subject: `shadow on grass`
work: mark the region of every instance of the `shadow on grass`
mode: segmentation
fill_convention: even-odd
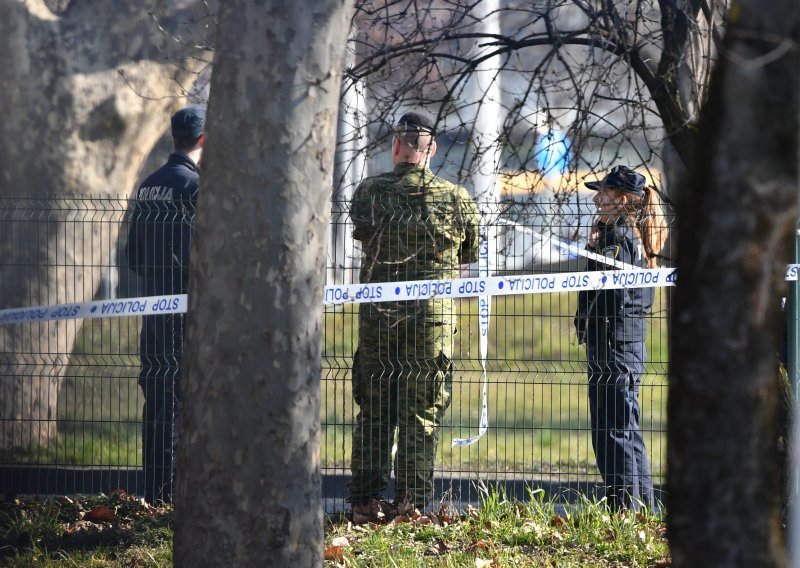
[[[39,564],[50,558],[71,558],[80,565],[90,559],[117,558],[128,548],[139,547],[156,550],[158,555],[171,554],[173,511],[171,507],[153,507],[123,492],[106,496],[81,497],[73,499],[64,497],[47,501],[8,499],[0,502],[0,565]]]

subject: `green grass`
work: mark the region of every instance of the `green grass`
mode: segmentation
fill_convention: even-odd
[[[93,465],[138,467],[141,463],[141,428],[140,421],[142,400],[137,381],[139,366],[138,347],[140,318],[110,318],[86,320],[78,333],[75,344],[58,397],[56,420],[58,436],[46,446],[6,449],[0,450],[0,462],[20,464],[24,463],[74,465]]]
[[[596,566],[669,566],[670,560],[663,521],[647,514],[610,514],[602,503],[584,501],[566,512],[541,499],[541,494],[533,494],[527,502],[507,500],[501,491],[483,487],[481,491],[481,507],[458,514],[445,510],[406,521],[370,525],[366,528],[342,522],[331,525],[326,541],[327,566],[344,565],[350,568],[374,566],[408,567],[427,566],[467,567]]]
[[[647,514],[609,513],[602,503],[583,501],[566,511],[543,499],[541,493],[532,493],[526,502],[510,500],[500,491],[488,486],[480,486],[480,507],[458,511],[445,507],[425,516],[397,517],[383,524],[353,525],[346,517],[328,518],[325,523],[325,566],[354,568],[380,566],[473,568],[477,567],[596,566],[665,567],[671,563],[663,521]],[[48,501],[0,501],[0,566],[63,567],[85,566],[106,567],[172,567],[173,510],[169,507],[151,508],[124,494]],[[97,518],[98,511],[112,517],[102,520]]]

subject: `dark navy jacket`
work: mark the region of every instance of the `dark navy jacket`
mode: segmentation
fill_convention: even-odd
[[[143,278],[144,293],[149,296],[187,293],[190,245],[198,190],[198,167],[186,154],[175,152],[170,155],[167,163],[146,178],[136,192],[127,245],[127,256],[130,267]],[[143,375],[157,376],[175,372],[180,363],[183,337],[183,320],[181,315],[145,316],[142,329],[140,345]]]
[[[619,342],[630,342],[643,341],[645,336],[645,316],[651,311],[654,295],[654,288],[630,288],[613,290],[579,291],[578,308],[575,320],[576,329],[580,341],[587,339],[591,341],[604,336]],[[599,254],[641,268],[647,267],[642,244],[633,228],[620,219],[614,224],[599,223],[600,236],[594,249],[586,249]],[[616,270],[613,266],[592,259],[588,259],[587,271],[603,271]]]

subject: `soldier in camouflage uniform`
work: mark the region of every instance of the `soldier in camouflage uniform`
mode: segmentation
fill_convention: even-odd
[[[354,355],[352,381],[354,398],[360,409],[354,430],[351,463],[350,501],[355,512],[368,510],[369,501],[381,499],[387,489],[392,465],[392,447],[397,434],[395,463],[396,503],[423,509],[433,497],[433,473],[439,426],[450,401],[452,386],[452,344],[457,325],[452,299],[433,299],[360,305],[358,349]],[[416,113],[404,114],[396,126],[392,146],[394,171],[363,180],[352,199],[350,213],[354,226],[354,238],[362,242],[362,250],[361,283],[391,282],[458,278],[460,264],[474,262],[478,259],[480,212],[467,190],[432,174],[428,163],[437,148],[430,122]]]

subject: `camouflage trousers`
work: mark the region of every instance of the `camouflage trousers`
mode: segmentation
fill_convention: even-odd
[[[412,348],[407,345],[392,350],[380,345],[381,334],[369,334],[361,339],[359,349],[354,356],[352,379],[354,399],[360,408],[354,429],[351,462],[350,502],[355,506],[366,504],[372,499],[383,499],[388,486],[393,460],[396,485],[396,501],[412,503],[421,510],[433,499],[433,474],[439,428],[445,411],[450,403],[452,388],[452,364],[449,357],[452,332],[450,326],[439,326],[436,332],[416,337]]]

